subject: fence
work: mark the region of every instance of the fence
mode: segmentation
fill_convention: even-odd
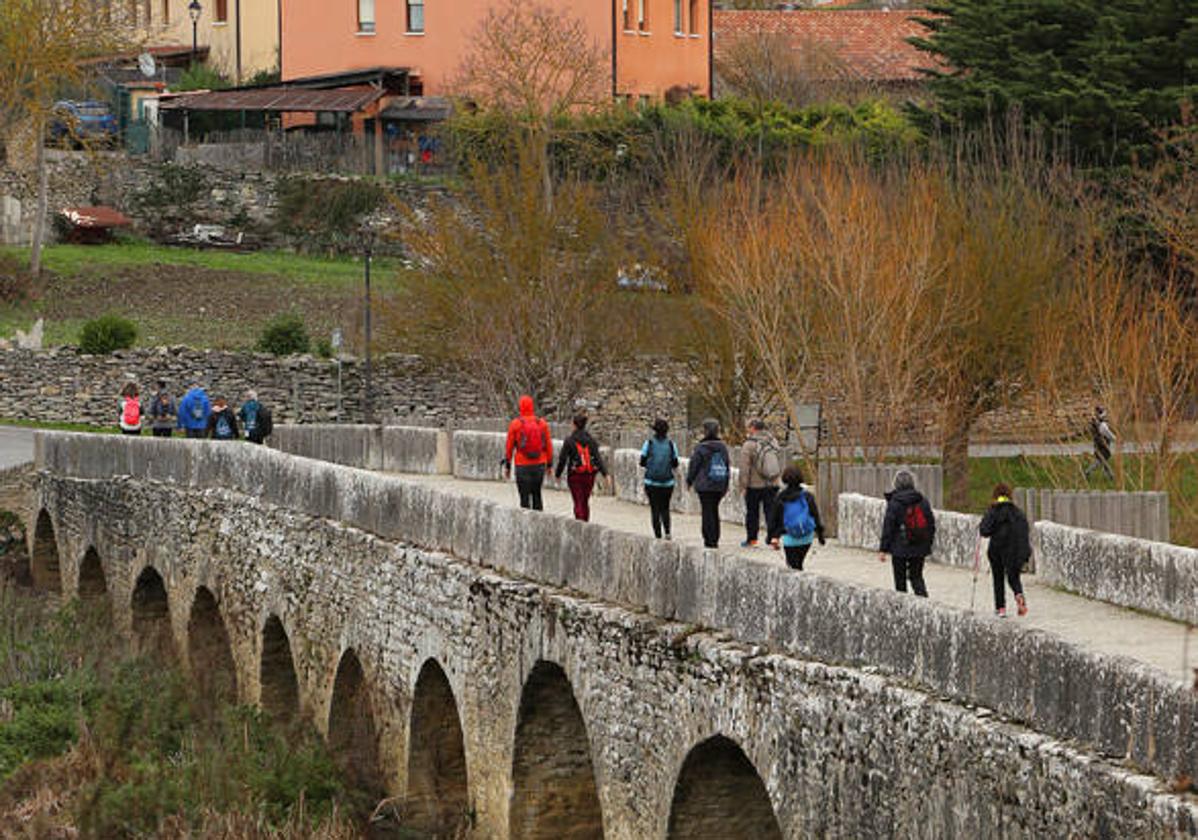
[[[1045,520],[1068,526],[1105,532],[1160,542],[1169,542],[1170,537],[1168,493],[1161,492],[1082,491],[1029,488],[1017,488],[1014,500],[1026,513],[1031,520]]]
[[[839,513],[838,499],[841,493],[853,493],[880,498],[893,487],[894,475],[900,470],[907,470],[913,474],[917,487],[935,508],[943,508],[943,471],[939,465],[864,464],[830,461],[820,461],[817,471],[815,490],[816,496],[827,534],[832,537],[838,535]]]

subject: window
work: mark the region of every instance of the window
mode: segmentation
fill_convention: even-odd
[[[689,18],[690,34],[694,35],[699,33],[700,0],[689,0]]]
[[[169,25],[171,19],[170,14],[170,6],[171,0],[161,0],[162,23],[165,25]]]
[[[643,32],[649,31],[649,11],[648,6],[649,0],[638,0],[638,29]]]
[[[407,31],[413,33],[423,33],[425,28],[424,17],[424,0],[407,0]]]
[[[227,0],[216,0],[214,15],[214,22],[219,23],[227,22],[228,18],[228,4]]]
[[[674,0],[674,32],[677,34],[682,34],[686,31],[684,29],[683,12],[683,0]]]
[[[631,3],[635,0],[622,0],[623,22],[623,27],[625,31],[630,31],[634,29],[632,15],[632,8]]]
[[[365,33],[371,33],[375,32],[375,4],[374,0],[357,0],[358,6],[358,32]]]

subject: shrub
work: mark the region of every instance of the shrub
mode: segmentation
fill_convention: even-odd
[[[137,337],[137,326],[130,320],[111,313],[84,323],[80,335],[80,348],[82,352],[92,355],[107,355],[119,349],[132,348]]]
[[[257,343],[257,350],[280,356],[309,352],[311,343],[308,333],[301,317],[295,313],[285,313],[274,318],[263,331]]]
[[[382,206],[387,198],[384,190],[377,184],[363,180],[319,179],[293,177],[280,180],[276,187],[277,202],[276,225],[279,232],[290,238],[298,248],[311,252],[345,251],[354,248],[353,238],[363,217]]]
[[[12,305],[21,303],[33,297],[33,280],[22,261],[10,255],[0,254],[0,305]]]

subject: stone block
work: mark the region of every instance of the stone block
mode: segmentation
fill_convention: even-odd
[[[455,431],[452,438],[453,468],[455,477],[476,480],[502,480],[502,465],[506,436],[502,433]]]
[[[382,469],[389,472],[399,472],[421,474],[429,474],[448,473],[448,469],[442,470],[439,462],[441,441],[448,441],[447,434],[439,429],[421,427],[389,426],[382,429]]]
[[[678,569],[677,600],[675,618],[680,621],[710,627],[714,625],[718,595],[719,574],[717,550],[705,549],[695,546],[685,546],[679,550]]]

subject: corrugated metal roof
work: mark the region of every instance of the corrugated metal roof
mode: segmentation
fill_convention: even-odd
[[[99,229],[128,226],[132,224],[131,220],[123,214],[113,208],[106,206],[63,207],[61,214],[71,225],[77,228]]]
[[[283,87],[274,87],[178,94],[161,99],[160,110],[213,111],[323,112],[355,112],[375,102],[384,95],[384,91],[370,86],[321,90]]]
[[[447,119],[452,111],[451,101],[443,97],[417,97],[394,97],[382,111],[382,116],[389,119],[413,121],[438,121]]]

